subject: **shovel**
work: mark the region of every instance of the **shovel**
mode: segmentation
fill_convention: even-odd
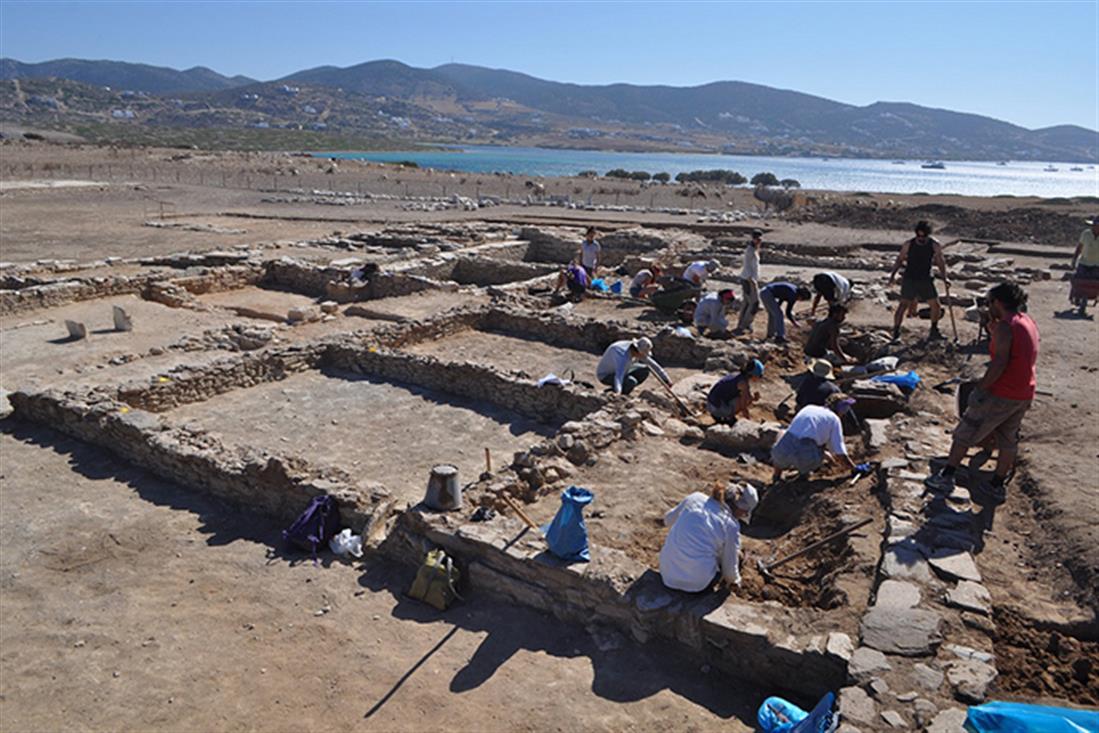
[[[680,410],[682,415],[686,416],[695,417],[696,415],[680,397],[674,393],[670,386],[664,383],[661,379],[657,378],[657,380],[664,388],[677,404]]]
[[[843,529],[837,531],[811,544],[796,552],[771,563],[765,563],[760,559],[756,560],[757,567],[761,575],[767,580],[772,580],[771,571],[793,560],[820,548],[837,539],[843,537],[872,522],[873,518],[865,518]]]

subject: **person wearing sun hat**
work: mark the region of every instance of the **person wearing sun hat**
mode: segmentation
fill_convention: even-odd
[[[728,375],[718,380],[711,389],[707,397],[706,408],[715,421],[722,424],[733,424],[738,417],[750,418],[749,406],[758,400],[758,395],[751,392],[751,380],[761,378],[764,373],[764,365],[759,359],[751,359],[746,362],[737,373]]]
[[[829,396],[840,391],[839,387],[834,383],[834,373],[832,365],[824,359],[818,359],[813,361],[808,372],[804,376],[796,391],[795,413],[808,405],[824,406]]]
[[[859,472],[859,467],[849,457],[844,440],[841,417],[847,413],[856,401],[841,392],[829,395],[825,406],[808,405],[797,413],[787,429],[779,437],[771,451],[771,460],[774,471],[772,481],[778,483],[784,469],[796,469],[801,477],[805,477],[822,466],[829,455],[836,462],[846,465],[853,472]]]
[[[667,373],[652,356],[652,341],[645,336],[636,339],[616,341],[607,347],[597,366],[596,373],[597,379],[603,384],[613,388],[616,393],[627,395],[648,378],[650,370],[667,386],[671,386],[671,381]]]
[[[664,522],[670,529],[659,554],[659,571],[664,585],[672,589],[695,593],[709,590],[719,580],[732,587],[739,587],[741,582],[739,567],[741,523],[750,523],[751,515],[759,500],[757,490],[749,484],[731,484],[727,486],[717,483],[708,496],[701,492],[693,492],[665,515]]]

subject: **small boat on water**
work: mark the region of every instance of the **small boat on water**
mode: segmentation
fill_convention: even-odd
[[[929,161],[921,164],[921,169],[944,170],[946,167],[944,163],[940,161]]]
[[[1058,172],[1059,169],[1051,164],[1049,164],[1042,170],[1045,172]]]
[[[995,164],[998,166],[1006,166],[1008,162],[1004,161],[1000,161]]]
[[[1083,172],[1084,168],[1078,166],[1074,166],[1069,169],[1070,171],[1077,172]]]

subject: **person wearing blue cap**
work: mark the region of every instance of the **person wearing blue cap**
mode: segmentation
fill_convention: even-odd
[[[738,373],[725,376],[716,382],[709,392],[706,403],[707,409],[718,424],[730,424],[735,422],[738,416],[749,418],[749,406],[759,399],[759,395],[751,392],[751,380],[762,378],[765,367],[759,359],[752,359],[743,365]]]

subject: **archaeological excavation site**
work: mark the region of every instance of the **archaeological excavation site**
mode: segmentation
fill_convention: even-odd
[[[858,417],[844,421],[845,442],[860,474],[836,467],[773,482],[770,450],[795,413],[792,393],[807,370],[798,329],[785,344],[763,339],[762,311],[753,331],[731,338],[706,338],[679,316],[614,292],[556,293],[559,275],[577,255],[584,224],[474,215],[462,219],[370,225],[306,239],[190,249],[178,254],[4,263],[0,272],[7,506],[30,511],[54,489],[44,485],[25,497],[10,486],[35,474],[32,449],[59,455],[92,482],[68,501],[95,507],[95,483],[119,478],[146,500],[217,526],[219,513],[286,528],[319,496],[335,499],[342,527],[363,538],[362,558],[289,550],[275,533],[258,534],[272,563],[326,593],[292,623],[259,620],[287,591],[273,578],[249,616],[231,616],[244,638],[296,633],[338,622],[345,628],[383,623],[348,608],[373,596],[416,607],[395,639],[488,613],[527,619],[515,638],[539,639],[555,624],[596,640],[578,654],[530,640],[544,656],[592,658],[634,647],[654,666],[672,665],[743,702],[743,708],[690,703],[718,713],[706,723],[666,711],[635,713],[655,729],[753,729],[753,709],[774,694],[807,708],[834,692],[844,729],[959,731],[968,706],[994,700],[1044,701],[1077,706],[1099,705],[1099,656],[1092,557],[1045,542],[1056,509],[1041,489],[1043,457],[1027,458],[1014,479],[1006,505],[981,504],[963,482],[945,494],[922,483],[946,458],[958,409],[953,377],[981,367],[988,346],[972,346],[978,325],[963,316],[990,287],[1008,276],[1035,290],[1032,304],[1061,287],[1062,261],[1036,245],[1017,250],[964,236],[947,250],[960,340],[928,341],[925,321],[914,317],[898,342],[889,339],[894,294],[886,283],[900,239],[862,234],[851,244],[824,243],[786,222],[662,223],[596,219],[607,285],[657,263],[677,273],[694,260],[717,262],[706,290],[734,288],[751,228],[764,226],[763,279],[807,284],[822,269],[842,273],[853,283],[854,301],[841,338],[844,350],[861,364],[895,356],[897,373],[918,373],[917,389],[865,378],[844,383]],[[666,514],[689,494],[730,484],[755,487],[759,503],[741,529],[740,587],[696,593],[668,589],[659,574]],[[115,529],[103,545],[86,538],[15,550],[2,581],[14,619],[30,614],[47,588],[23,596],[29,557],[67,563],[43,577],[65,586],[119,558],[159,557],[144,579],[192,556],[149,520],[140,543]],[[396,640],[372,650],[368,675],[392,687],[387,728],[414,728],[423,699],[411,661],[398,661]],[[669,390],[654,377],[625,396],[599,382],[595,370],[609,345],[644,338],[671,381]],[[584,513],[590,560],[567,562],[548,550],[546,531],[570,486],[592,492]],[[719,425],[705,409],[713,383],[754,360],[765,366],[750,416]],[[442,549],[458,569],[455,604],[440,612],[405,597],[427,552]],[[43,637],[107,686],[134,673],[72,658],[97,644],[74,612]],[[1032,438],[1095,412],[1094,396],[1078,392],[1070,415],[1031,414],[1023,430]],[[611,700],[637,700],[654,671],[620,669]],[[176,636],[163,627],[132,640],[147,666]],[[177,580],[211,603],[229,603],[198,570]],[[248,674],[257,689],[293,668],[265,662]],[[6,675],[31,673],[28,649],[5,653]],[[1070,371],[1087,345],[1050,339]],[[447,501],[424,501],[440,466],[447,467]],[[114,583],[104,577],[76,595],[92,608]],[[190,603],[185,594],[156,606],[166,622]],[[349,677],[337,677],[326,694],[357,697]],[[632,712],[597,723],[598,729],[630,728]],[[687,684],[667,683],[680,699],[708,699]],[[341,567],[362,575],[360,582],[324,580]],[[1058,458],[1057,482],[1083,479]],[[549,682],[524,689],[528,700],[553,693]],[[168,501],[141,482],[179,487]],[[450,683],[451,695],[470,688],[461,672]],[[211,553],[227,539],[190,545]],[[1059,391],[1081,378],[1079,371],[1059,379]],[[381,693],[357,700],[365,711]],[[354,636],[336,646],[360,648]]]

